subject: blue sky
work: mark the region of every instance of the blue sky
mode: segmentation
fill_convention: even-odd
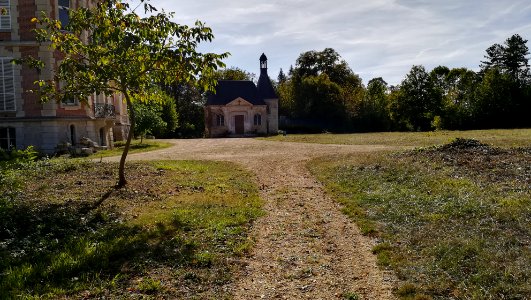
[[[182,1],[168,0],[151,0],[152,6],[175,12],[175,22],[191,25],[198,19],[213,29],[215,40],[201,47],[201,51],[219,53],[228,51],[232,55],[224,61],[229,66],[238,67],[255,74],[259,73],[258,59],[263,51],[268,56],[269,77],[276,79],[280,68],[287,70],[302,52],[313,50],[319,51],[329,47],[334,49],[344,58],[355,73],[361,76],[365,85],[371,78],[382,77],[390,84],[398,84],[414,65],[423,65],[429,70],[439,65],[454,67],[464,67],[477,70],[487,48],[495,43],[502,43],[513,34],[518,33],[525,39],[531,39],[531,1],[525,0],[343,0],[314,1],[310,0],[230,0],[220,1],[208,0]]]

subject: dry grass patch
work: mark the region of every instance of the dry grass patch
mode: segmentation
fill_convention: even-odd
[[[449,131],[419,132],[392,132],[370,133],[338,134],[289,134],[285,136],[280,135],[266,138],[263,138],[267,140],[293,142],[328,144],[363,145],[379,145],[402,146],[414,146],[419,147],[424,146],[439,145],[447,143],[458,137],[480,140],[490,145],[501,147],[519,147],[531,145],[531,129],[496,129],[494,130]]]
[[[393,268],[404,283],[396,293],[405,299],[531,299],[531,148],[517,148],[509,149],[493,148],[475,141],[460,139],[448,145],[400,153],[372,154],[314,160],[310,165],[312,172],[324,182],[329,192],[344,205],[344,211],[355,220],[364,233],[376,237],[380,243],[373,250],[382,266]]]

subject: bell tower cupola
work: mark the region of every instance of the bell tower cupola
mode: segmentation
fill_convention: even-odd
[[[260,70],[261,74],[263,74],[267,75],[267,58],[265,54],[263,52],[259,59],[260,61]]]

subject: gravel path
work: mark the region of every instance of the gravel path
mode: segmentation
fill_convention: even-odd
[[[266,215],[255,222],[251,234],[256,243],[250,257],[245,259],[246,266],[231,288],[235,299],[345,299],[349,293],[358,295],[360,299],[394,299],[391,292],[394,280],[393,274],[381,271],[376,265],[376,258],[371,252],[373,241],[361,235],[358,228],[341,213],[339,205],[325,195],[322,185],[310,174],[305,165],[309,159],[319,156],[385,150],[390,148],[386,146],[366,145],[331,145],[273,142],[254,139],[200,139],[196,140],[171,140],[173,147],[157,151],[129,155],[128,160],[170,159],[217,160],[237,162],[255,173],[265,205]]]

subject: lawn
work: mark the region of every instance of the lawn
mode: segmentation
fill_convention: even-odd
[[[439,145],[447,143],[458,137],[479,140],[490,145],[501,147],[531,146],[531,129],[497,129],[495,130],[448,131],[420,132],[393,132],[371,133],[337,134],[288,134],[285,136],[281,135],[264,138],[263,139],[274,141],[329,144],[366,145],[416,146],[424,146]]]
[[[151,140],[145,139],[141,142],[140,140],[132,140],[128,154],[152,151],[157,150],[168,148],[172,146],[172,144],[163,140]],[[93,157],[104,157],[117,156],[121,155],[124,149],[125,143],[126,142],[120,141],[114,143],[114,148],[112,149],[99,151],[91,155]]]
[[[332,157],[316,159],[308,164],[313,174],[324,183],[329,194],[343,204],[343,209],[359,226],[364,234],[375,237],[379,243],[373,249],[381,266],[393,269],[401,281],[397,294],[403,299],[531,299],[531,148],[496,148],[473,141],[461,139],[446,145],[397,153],[381,153],[361,154],[345,157]],[[515,144],[521,143],[517,137]]]
[[[120,190],[113,189],[118,164],[78,160],[54,159],[31,163],[25,163],[18,167],[2,170],[0,178],[0,268],[0,299],[21,298],[55,299],[64,297],[80,299],[95,298],[118,299],[223,299],[231,297],[225,288],[233,279],[233,274],[242,267],[239,262],[253,244],[247,235],[251,222],[262,214],[257,188],[252,181],[253,176],[235,165],[229,163],[178,161],[130,162],[126,168],[130,177],[128,186]]]

